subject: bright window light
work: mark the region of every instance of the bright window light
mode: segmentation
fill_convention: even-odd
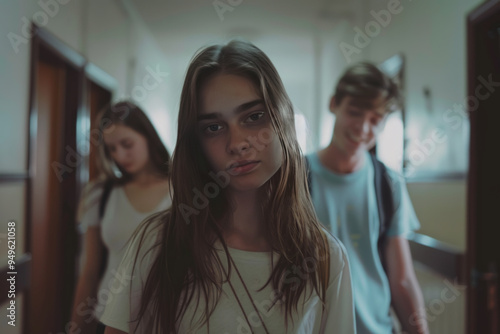
[[[401,112],[393,112],[388,116],[384,130],[379,136],[377,142],[377,158],[387,166],[397,172],[402,173],[403,150],[404,136],[403,124],[401,114]]]

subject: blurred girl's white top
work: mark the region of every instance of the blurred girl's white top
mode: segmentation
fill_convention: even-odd
[[[102,240],[108,251],[108,256],[106,268],[97,291],[97,303],[94,309],[94,313],[97,319],[101,318],[105,305],[113,301],[114,295],[117,288],[113,286],[114,279],[117,278],[117,271],[126,249],[126,245],[133,233],[142,221],[150,215],[159,211],[167,209],[171,204],[171,200],[170,195],[166,195],[161,201],[155,209],[147,213],[139,212],[132,206],[125,193],[123,187],[119,186],[112,189],[107,200],[102,221],[99,218],[99,205],[102,192],[102,187],[93,191],[86,197],[84,205],[87,209],[83,214],[81,221],[81,229],[85,231],[88,226],[101,226],[101,232]],[[89,301],[82,310],[90,310],[93,302]]]

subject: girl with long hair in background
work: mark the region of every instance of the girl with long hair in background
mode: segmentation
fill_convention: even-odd
[[[141,222],[151,214],[168,208],[171,204],[170,187],[170,156],[151,122],[143,111],[131,102],[120,102],[104,109],[98,116],[96,123],[100,126],[98,130],[101,141],[97,143],[98,168],[100,172],[97,181],[89,184],[83,192],[80,207],[80,225],[85,232],[84,255],[83,266],[76,289],[72,314],[72,324],[79,333],[99,333],[104,331],[104,326],[99,322],[105,306],[120,288],[113,285],[114,280],[118,275],[117,270],[126,249],[125,245]]]

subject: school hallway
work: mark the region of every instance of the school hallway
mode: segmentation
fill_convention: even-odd
[[[500,290],[498,274],[500,263],[500,215],[497,210],[500,197],[500,163],[497,157],[500,91],[500,2],[496,0],[278,0],[274,1],[258,0],[109,0],[4,0],[0,6],[0,134],[0,334],[79,333],[70,320],[77,277],[81,269],[82,238],[76,217],[80,194],[87,183],[97,177],[98,169],[94,162],[102,139],[94,117],[108,104],[129,99],[144,109],[170,153],[175,147],[180,96],[186,70],[194,53],[202,47],[240,37],[260,47],[276,66],[294,107],[297,137],[303,153],[309,154],[329,144],[335,119],[328,106],[335,84],[346,67],[360,61],[371,61],[401,85],[404,95],[404,106],[390,115],[376,146],[377,157],[404,178],[421,227],[416,233],[408,235],[416,274],[424,295],[425,313],[431,334],[500,334]],[[95,301],[89,300],[82,312],[88,312]]]

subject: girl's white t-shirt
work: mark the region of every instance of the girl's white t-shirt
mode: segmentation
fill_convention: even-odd
[[[119,186],[112,189],[107,200],[104,213],[101,221],[99,218],[99,206],[102,193],[102,188],[96,190],[89,194],[86,200],[88,209],[84,213],[80,222],[82,231],[91,226],[101,226],[101,234],[102,240],[108,250],[108,256],[106,268],[97,291],[97,302],[94,307],[94,314],[96,318],[100,320],[106,305],[111,302],[118,288],[112,284],[117,280],[124,279],[118,274],[118,269],[126,249],[126,245],[141,222],[151,215],[159,211],[167,209],[171,204],[171,198],[169,194],[163,198],[156,208],[149,212],[139,212],[132,205],[128,199],[123,187]],[[89,305],[93,302],[89,300]]]
[[[284,314],[278,304],[269,309],[275,298],[271,283],[262,290],[258,291],[271,275],[271,263],[278,260],[278,255],[267,252],[252,252],[229,248],[229,252],[235,263],[249,291],[269,333],[293,333],[300,334],[334,333],[349,334],[356,333],[351,281],[348,260],[343,245],[334,237],[328,235],[331,256],[330,267],[330,279],[326,295],[326,306],[323,310],[319,297],[314,291],[310,294],[311,289],[302,295],[297,312],[293,315],[293,324],[289,319],[287,332],[284,320]],[[107,305],[101,321],[106,325],[129,333],[155,333],[151,326],[153,322],[149,311],[135,332],[132,330],[137,324],[130,324],[131,319],[136,319],[140,303],[141,293],[152,263],[156,256],[155,252],[144,253],[154,243],[158,243],[161,226],[157,225],[146,234],[147,242],[143,242],[146,248],[141,246],[138,263],[132,274],[132,267],[138,245],[136,240],[130,244],[119,270],[122,281],[122,288]],[[197,310],[195,298],[189,305],[178,327],[178,333],[201,333],[228,334],[265,333],[264,327],[247,294],[236,272],[233,267],[230,280],[252,327],[250,328],[228,282],[222,283],[222,294],[210,318],[209,325],[199,326],[199,320],[203,313],[205,304],[202,296]],[[302,268],[298,268],[298,273],[304,277],[308,271],[314,270],[314,260],[310,259]],[[227,271],[227,258],[223,249],[217,244],[218,254]],[[289,284],[294,284],[294,278],[290,277]],[[114,284],[119,287],[119,281]]]

